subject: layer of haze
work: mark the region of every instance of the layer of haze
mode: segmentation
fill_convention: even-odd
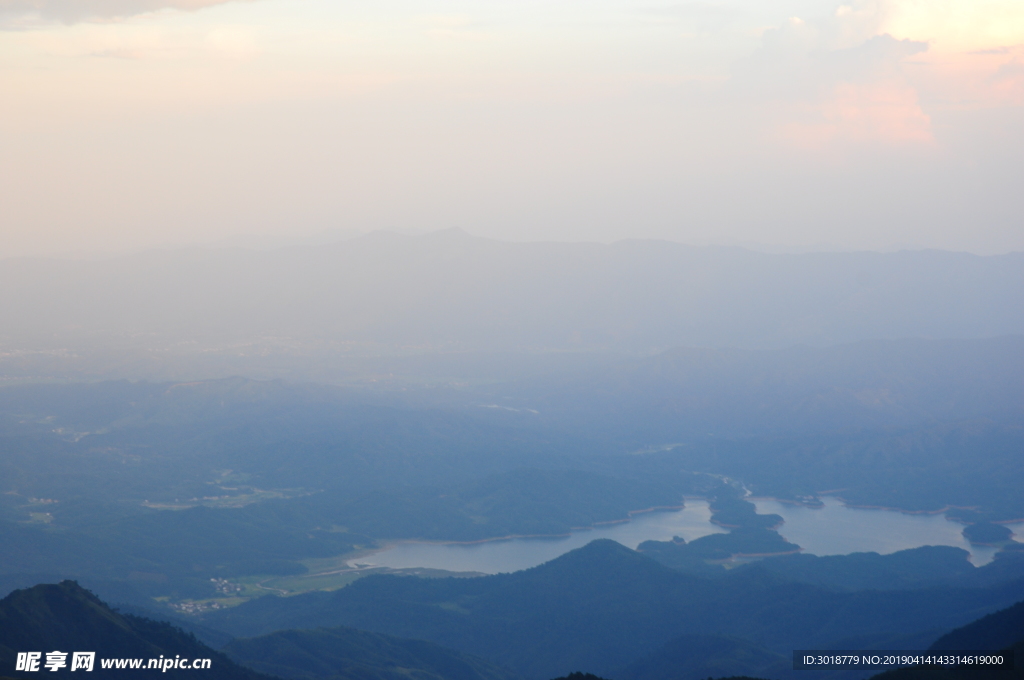
[[[422,232],[457,225],[476,235],[509,240],[597,240],[659,238],[698,244],[760,245],[788,250],[938,248],[990,254],[1024,249],[1021,225],[1024,146],[1024,4],[1016,0],[753,1],[499,0],[357,1],[303,0],[0,0],[0,256],[90,254],[241,238],[299,240],[324,231],[356,232],[384,228]]]

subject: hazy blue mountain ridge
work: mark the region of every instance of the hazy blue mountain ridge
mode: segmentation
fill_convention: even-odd
[[[979,256],[939,251],[773,255],[733,248],[695,247],[660,241],[623,241],[608,245],[581,243],[508,243],[473,237],[453,229],[415,237],[379,232],[331,245],[270,251],[204,250],[157,251],[99,261],[7,259],[0,268],[0,286],[11,293],[0,304],[8,341],[77,342],[84,347],[100,342],[126,346],[154,344],[236,342],[270,337],[293,343],[338,342],[365,348],[429,347],[434,349],[571,348],[610,347],[643,351],[676,345],[780,347],[797,343],[830,344],[873,338],[926,337],[984,337],[1024,332],[1024,255]]]
[[[844,593],[791,582],[757,571],[711,580],[676,572],[612,541],[597,541],[536,568],[510,574],[468,579],[421,579],[370,575],[333,594],[316,593],[285,598],[267,597],[234,608],[205,615],[205,623],[240,636],[261,634],[279,629],[345,625],[376,632],[431,641],[492,660],[528,678],[552,677],[585,667],[596,673],[610,673],[681,635],[714,633],[742,638],[783,654],[795,648],[822,648],[835,640],[866,633],[910,634],[926,630],[949,630],[1024,598],[1024,580],[986,589],[952,588]]]

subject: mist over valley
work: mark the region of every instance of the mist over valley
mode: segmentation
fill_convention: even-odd
[[[0,395],[0,464],[4,591],[70,579],[137,615],[170,621],[259,672],[311,679],[384,672],[401,657],[445,679],[457,654],[464,672],[542,680],[582,669],[610,678],[659,677],[657,654],[675,655],[693,677],[713,668],[784,678],[791,649],[925,648],[941,634],[1024,599],[1024,553],[1015,535],[1024,521],[1024,343],[1019,258],[928,252],[780,255],[639,241],[613,244],[510,244],[450,231],[421,236],[375,234],[313,249],[166,251],[95,261],[5,260],[5,318]],[[420,652],[369,634],[425,641]]]

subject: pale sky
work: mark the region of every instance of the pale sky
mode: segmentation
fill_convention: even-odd
[[[330,229],[345,232],[389,228],[421,232],[455,225],[477,235],[512,240],[597,240],[660,238],[690,243],[763,245],[783,249],[890,249],[928,247],[992,254],[1024,248],[1024,0],[697,0],[686,2],[606,0],[234,0],[0,0],[0,256],[110,252],[247,237],[301,239]]]

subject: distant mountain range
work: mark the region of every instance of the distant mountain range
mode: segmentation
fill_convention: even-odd
[[[718,435],[795,432],[819,432],[849,428],[906,427],[953,419],[991,418],[999,420],[1024,418],[1024,336],[970,340],[915,340],[864,341],[822,348],[800,347],[772,350],[673,348],[650,357],[593,363],[585,368],[566,368],[541,375],[526,375],[479,389],[501,406],[538,411],[540,421],[574,425],[584,432],[657,433],[664,437],[714,434]]]
[[[385,352],[608,349],[645,352],[679,345],[763,348],[911,337],[975,338],[1024,333],[1024,253],[985,257],[951,252],[768,254],[735,248],[695,247],[660,241],[624,241],[608,245],[581,243],[510,243],[472,237],[457,229],[417,237],[379,232],[334,244],[261,251],[234,249],[200,249],[157,251],[103,260],[75,261],[19,258],[0,261],[0,315],[5,321],[0,341],[12,347],[45,348],[108,346],[187,351],[190,342],[207,348],[261,344],[283,352]]]

